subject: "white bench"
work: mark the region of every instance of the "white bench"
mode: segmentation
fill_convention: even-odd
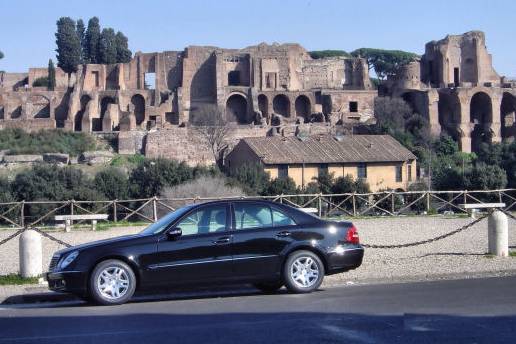
[[[470,215],[472,218],[476,218],[475,217],[476,210],[481,209],[483,209],[504,208],[506,206],[505,203],[472,203],[468,204],[460,204],[460,206],[466,210],[470,210]]]
[[[65,221],[65,230],[66,232],[70,232],[72,223],[72,221],[87,220],[91,220],[91,228],[94,232],[96,229],[96,225],[98,220],[107,220],[109,216],[106,214],[85,214],[81,215],[56,215],[55,218],[56,221]]]

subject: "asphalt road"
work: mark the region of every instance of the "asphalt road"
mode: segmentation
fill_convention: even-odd
[[[273,295],[262,295],[250,290],[173,297],[163,300],[139,301],[124,305],[108,307],[90,306],[80,303],[60,305],[32,306],[0,306],[0,343],[222,343],[455,343],[516,343],[516,277],[494,278],[380,285],[359,285],[330,288],[307,295],[294,295],[283,292]]]

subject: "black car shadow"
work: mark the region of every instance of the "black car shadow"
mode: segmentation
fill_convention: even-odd
[[[209,288],[205,287],[201,288],[179,289],[158,289],[153,292],[136,292],[132,299],[127,303],[137,303],[167,301],[196,300],[215,298],[244,297],[248,296],[269,295],[281,295],[290,294],[285,287],[273,293],[264,293],[249,285],[234,285],[230,286]],[[3,301],[1,305],[5,305],[23,308],[48,308],[71,307],[77,307],[98,306],[94,303],[86,301],[72,294],[53,292],[37,293],[12,296]]]

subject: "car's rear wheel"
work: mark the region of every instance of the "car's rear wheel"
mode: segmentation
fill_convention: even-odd
[[[262,283],[258,283],[254,284],[254,287],[265,293],[273,293],[280,289],[283,285],[284,284],[280,281],[276,282]]]
[[[111,305],[122,304],[128,301],[133,295],[136,288],[136,278],[132,268],[122,261],[118,260],[105,260],[107,261],[100,262],[94,269],[90,277],[89,287],[91,298],[97,303],[105,305]]]
[[[314,253],[309,251],[302,250],[296,251],[289,255],[284,265],[283,274],[285,284],[289,291],[297,293],[308,293],[317,289],[321,284],[323,280],[325,271],[324,270],[324,266],[320,258]]]

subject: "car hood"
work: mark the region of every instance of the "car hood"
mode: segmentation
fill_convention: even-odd
[[[130,240],[144,236],[143,234],[126,235],[112,238],[89,242],[81,244],[64,249],[58,251],[54,254],[64,255],[70,252],[77,250],[81,251],[82,250],[94,247],[105,245],[110,245],[118,243],[122,243]]]

